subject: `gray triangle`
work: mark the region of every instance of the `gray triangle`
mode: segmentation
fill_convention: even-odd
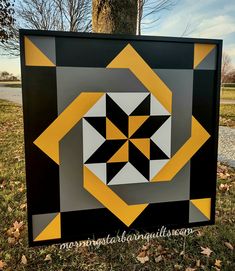
[[[45,214],[33,215],[32,218],[33,235],[33,239],[35,239],[46,227],[56,216],[59,213],[47,213],[49,214]]]
[[[196,70],[215,70],[216,68],[216,46],[202,61],[196,68]]]
[[[171,69],[154,69],[155,72],[161,79],[171,90],[173,95],[172,106],[172,124],[171,133],[172,131],[171,138],[171,155],[173,156],[182,146],[188,139],[191,135],[192,98],[193,88],[193,75],[194,71],[189,69],[187,70],[179,69],[181,70]]]
[[[56,65],[56,61],[55,46],[55,38],[53,37],[35,36],[28,36],[28,37],[41,52],[45,55]]]
[[[208,221],[208,218],[203,214],[202,214],[198,208],[196,208],[192,202],[190,202],[189,215],[189,221],[190,223],[197,222]]]

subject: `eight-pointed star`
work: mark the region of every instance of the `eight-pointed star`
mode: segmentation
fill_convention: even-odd
[[[150,93],[138,106],[132,113],[128,116],[114,100],[107,95],[106,98],[106,117],[85,117],[85,120],[97,130],[106,140],[89,158],[84,164],[101,163],[107,163],[107,183],[109,183],[118,172],[125,166],[127,162],[131,163],[147,180],[150,180],[149,167],[150,160],[156,160],[167,159],[169,158],[150,138],[162,125],[169,117],[165,115],[155,116],[150,116]]]

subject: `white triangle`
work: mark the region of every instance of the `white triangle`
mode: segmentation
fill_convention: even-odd
[[[87,117],[106,116],[106,97],[104,94],[96,103],[84,116]]]
[[[169,113],[162,105],[154,96],[154,95],[151,94],[150,112],[151,115],[170,115]]]
[[[83,118],[83,162],[85,163],[90,156],[102,145],[105,140],[105,138],[99,133]]]
[[[127,115],[130,115],[136,108],[149,94],[150,93],[144,92],[134,92],[130,93],[108,93],[108,94],[122,109]]]
[[[133,165],[128,162],[114,177],[108,184],[109,185],[130,184],[133,183],[147,183],[148,181]]]
[[[105,185],[106,183],[106,163],[94,163],[92,164],[86,164],[85,166],[93,172]]]
[[[151,138],[154,143],[169,157],[171,156],[171,117],[169,117],[163,125],[155,132]]]
[[[170,159],[165,159],[161,160],[150,160],[150,180],[158,173],[169,160]]]

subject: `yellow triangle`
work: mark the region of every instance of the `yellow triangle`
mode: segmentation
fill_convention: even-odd
[[[196,68],[202,61],[215,47],[215,45],[213,44],[195,44],[194,47],[194,68]]]
[[[150,158],[150,139],[146,138],[142,138],[138,139],[130,139],[130,141],[145,155],[149,160]]]
[[[209,219],[210,219],[211,213],[211,198],[204,198],[200,199],[195,199],[190,201],[194,204],[195,208],[196,207]]]
[[[131,137],[137,130],[147,119],[150,116],[129,116],[129,137]]]
[[[108,160],[108,163],[117,162],[128,162],[129,158],[129,153],[128,148],[129,150],[129,144],[127,140],[120,149]]]
[[[41,241],[55,239],[61,238],[61,216],[59,212],[56,216],[46,227],[34,240],[35,241]]]
[[[41,50],[36,47],[35,45],[29,38],[25,37],[24,42],[25,40],[25,64],[28,66],[55,66],[55,65],[48,57],[43,54]]]
[[[123,139],[127,139],[127,137],[112,123],[107,117],[106,119],[106,139],[108,140]]]

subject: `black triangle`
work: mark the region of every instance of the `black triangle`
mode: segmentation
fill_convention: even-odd
[[[169,159],[169,157],[154,143],[151,139],[150,142],[150,160],[156,160]]]
[[[126,141],[127,140],[106,140],[88,159],[85,163],[106,163],[120,148]]]
[[[163,124],[169,117],[170,116],[150,116],[137,130],[131,137],[132,138],[150,138]]]
[[[149,179],[149,159],[137,148],[136,147],[132,142],[129,142],[129,162],[145,177],[148,181]]]
[[[107,94],[106,97],[106,115],[109,120],[118,128],[119,128],[122,133],[126,136],[128,136],[128,116],[116,102]]]
[[[107,165],[107,184],[111,181],[116,174],[124,167],[127,162],[116,162],[114,163],[109,163],[105,164]]]
[[[84,119],[91,125],[105,138],[106,138],[106,117],[85,117]]]
[[[150,93],[139,105],[130,115],[133,116],[139,116],[148,115],[149,117],[150,113]]]

